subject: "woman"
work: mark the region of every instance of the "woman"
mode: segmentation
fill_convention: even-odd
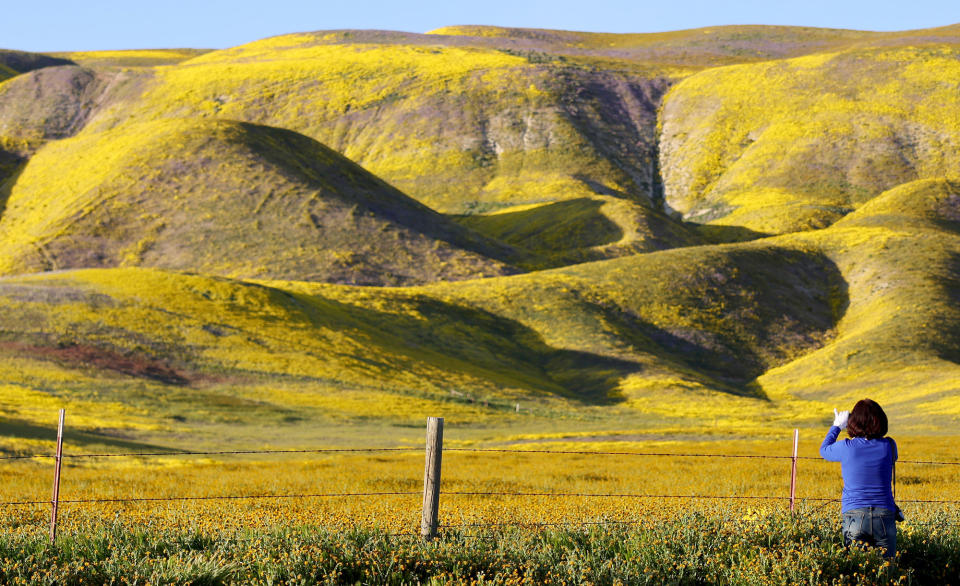
[[[834,410],[835,419],[820,448],[820,454],[825,460],[841,462],[841,470],[844,486],[842,493],[842,525],[844,544],[849,545],[855,541],[884,548],[884,557],[894,557],[896,550],[896,506],[893,499],[891,485],[894,463],[897,459],[897,448],[893,439],[884,437],[889,429],[886,414],[877,403],[869,399],[863,399],[856,404],[851,412]],[[850,439],[836,442],[842,429],[847,429]]]

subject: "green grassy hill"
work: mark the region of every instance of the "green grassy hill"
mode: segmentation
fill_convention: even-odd
[[[885,190],[916,179],[957,177],[960,160],[960,97],[953,81],[960,76],[960,45],[931,44],[911,47],[857,49],[785,60],[712,69],[693,75],[674,87],[663,104],[661,158],[667,203],[692,221],[744,227],[764,234],[819,228],[831,224]]]
[[[79,267],[154,266],[241,277],[292,278],[361,284],[406,284],[501,274],[511,268],[488,256],[510,257],[512,249],[473,234],[414,201],[313,140],[290,131],[233,122],[171,119],[98,133],[86,133],[49,144],[31,159],[12,186],[0,226],[0,273],[22,273]]]

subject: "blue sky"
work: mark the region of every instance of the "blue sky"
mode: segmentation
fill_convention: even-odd
[[[456,0],[341,0],[333,2],[309,0],[49,0],[20,2],[13,1],[0,3],[0,48],[40,51],[186,47],[223,48],[278,34],[294,32],[344,28],[382,29],[423,32],[451,24],[477,24],[613,32],[652,32],[729,24],[777,24],[872,30],[901,30],[942,26],[960,22],[960,0],[804,0],[799,2],[698,0],[660,0],[653,2],[638,0],[482,0],[463,2]]]

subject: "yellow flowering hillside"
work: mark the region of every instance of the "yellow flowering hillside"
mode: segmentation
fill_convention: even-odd
[[[93,122],[96,129],[163,117],[215,118],[247,121],[294,130],[330,146],[417,199],[441,212],[459,212],[520,203],[530,203],[595,195],[593,184],[636,200],[648,196],[652,186],[650,147],[635,149],[637,141],[652,145],[654,103],[665,87],[664,81],[618,72],[597,72],[560,62],[536,63],[525,57],[487,48],[432,46],[415,43],[353,41],[349,35],[318,33],[277,37],[226,50],[211,52],[171,67],[159,68],[142,93],[122,108],[114,108]],[[613,108],[636,112],[637,120],[610,113]]]
[[[147,439],[157,432],[233,421],[248,430],[292,420],[408,425],[430,414],[444,415],[464,429],[568,429],[574,420],[581,429],[682,429],[774,432],[798,425],[819,427],[832,405],[846,405],[867,394],[881,400],[902,431],[947,428],[956,418],[960,316],[956,306],[960,189],[947,181],[927,181],[891,191],[829,229],[745,243],[676,249],[522,275],[402,289],[349,287],[301,282],[247,282],[141,269],[85,270],[0,279],[4,329],[5,378],[16,392],[5,406],[7,416],[36,424],[43,416],[38,400],[53,395],[108,427],[122,426]]]
[[[126,125],[110,131],[85,133],[49,144],[31,158],[10,190],[0,228],[0,273],[20,273],[80,267],[117,266],[151,266],[243,277],[294,278],[364,284],[404,284],[501,274],[511,269],[492,255],[506,259],[513,254],[509,247],[483,239],[410,199],[340,155],[306,137],[287,130],[226,121],[169,119],[151,123]]]
[[[960,97],[955,86],[960,73],[960,45],[954,42],[892,48],[886,46],[845,50],[790,59],[712,69],[693,75],[674,87],[663,103],[661,154],[667,204],[691,221],[741,227],[767,234],[819,228],[831,224],[885,190],[916,179],[957,177],[960,164]]]
[[[781,27],[718,27],[645,36],[486,27],[451,27],[423,35],[380,31],[329,31],[279,36],[228,49],[68,53],[69,63],[5,52],[0,84],[0,411],[1,451],[19,452],[38,445],[57,405],[67,405],[78,443],[132,447],[181,445],[186,437],[200,445],[402,442],[419,435],[424,416],[445,416],[463,443],[672,436],[696,438],[780,435],[792,427],[820,428],[833,410],[868,395],[880,400],[900,429],[923,434],[953,429],[960,418],[960,176],[960,25],[921,31],[878,33]]]
[[[152,67],[162,65],[172,65],[190,59],[207,52],[207,50],[189,49],[156,49],[152,50],[122,50],[80,51],[56,53],[51,55],[67,59],[82,66],[95,67],[117,67],[121,68],[140,67]]]

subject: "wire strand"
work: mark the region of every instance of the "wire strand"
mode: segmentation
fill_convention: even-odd
[[[103,498],[99,499],[59,499],[58,504],[88,504],[148,502],[185,501],[267,499],[319,498],[352,497],[402,496],[423,495],[421,491],[386,491],[384,492],[327,493],[288,494],[272,495],[226,495],[204,496],[164,497]],[[16,502],[0,502],[0,506],[12,506],[42,504],[52,505],[52,501],[18,501]]]
[[[934,461],[912,460],[897,460],[896,464],[913,464],[936,465],[947,465],[960,466],[960,461]]]
[[[395,448],[346,448],[312,449],[259,450],[192,451],[146,452],[112,453],[86,453],[72,454],[66,453],[62,454],[61,458],[99,458],[122,457],[152,457],[175,456],[213,455],[281,454],[306,453],[394,452],[415,451],[422,451],[420,447],[397,447]],[[0,456],[0,460],[7,460],[41,458],[56,458],[54,454],[32,454],[34,455]]]
[[[519,522],[497,523],[475,523],[453,524],[440,524],[437,529],[461,528],[478,527],[482,528],[505,527],[541,527],[564,526],[582,526],[605,525],[637,525],[643,523],[640,521],[614,521],[561,522]]]
[[[62,454],[62,458],[156,457],[173,456],[218,455],[286,454],[303,453],[353,453],[376,452],[402,452],[421,451],[421,447],[394,447],[392,448],[331,448],[309,449],[257,450],[182,451],[107,453],[96,453]],[[444,448],[444,452],[500,453],[513,454],[592,455],[655,457],[669,457],[686,458],[690,457],[752,459],[792,460],[794,456],[782,455],[698,453],[637,452],[625,451],[550,450],[503,449],[495,448]],[[908,460],[898,460],[898,464],[949,465],[960,466],[960,461]],[[55,458],[55,454],[31,454],[23,455],[0,456],[0,460],[9,460],[47,458]],[[798,456],[796,460],[815,461],[825,461],[821,458],[810,456]]]
[[[495,496],[518,497],[568,497],[591,498],[640,498],[663,499],[694,499],[717,500],[790,500],[790,496],[775,496],[759,495],[755,496],[743,495],[677,495],[622,493],[564,493],[542,492],[492,492],[470,491],[443,491],[440,496]],[[826,500],[819,498],[810,498],[805,500]]]
[[[581,455],[607,455],[630,456],[665,457],[701,457],[724,458],[755,459],[783,459],[792,460],[793,456],[733,454],[698,453],[671,453],[649,452],[603,451],[550,450],[526,450],[483,448],[444,448],[444,452],[468,452],[491,453],[536,454]],[[797,460],[820,460],[820,458],[804,456],[798,456]]]

